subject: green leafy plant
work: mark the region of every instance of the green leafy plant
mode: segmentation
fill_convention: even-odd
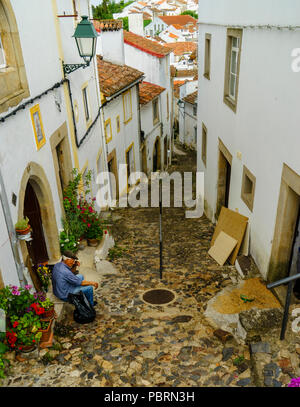
[[[76,252],[78,248],[78,242],[75,237],[75,236],[70,233],[68,234],[64,229],[60,234],[60,246],[61,252],[66,251],[64,250],[69,250],[73,252]]]
[[[243,362],[244,360],[244,356],[240,356],[238,357],[233,360],[233,364],[236,366],[237,366]]]
[[[54,303],[48,298],[47,297],[45,301],[43,301],[39,302],[39,303],[45,310],[46,311],[50,310],[54,305]]]
[[[26,312],[23,316],[19,317],[16,315],[12,315],[10,319],[10,323],[6,333],[7,341],[9,347],[13,349],[15,348],[21,350],[24,346],[28,346],[37,344],[40,339],[42,334],[38,331],[41,327],[41,321],[38,315],[34,312]]]
[[[18,230],[23,230],[27,228],[28,226],[29,221],[28,217],[26,217],[22,219],[19,219],[15,225],[15,229]]]
[[[114,260],[114,259],[122,257],[125,253],[126,253],[127,249],[119,247],[120,246],[115,245],[114,247],[110,248],[108,252],[108,256],[110,260]]]
[[[29,308],[31,304],[35,302],[37,295],[36,293],[32,294],[30,292],[31,287],[33,286],[27,285],[24,288],[10,285],[5,287],[0,290],[0,308],[4,310],[7,316],[16,315],[20,316],[25,313],[27,308]]]

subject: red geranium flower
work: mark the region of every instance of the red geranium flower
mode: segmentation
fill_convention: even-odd
[[[13,324],[13,328],[16,328],[19,324],[19,322],[15,321]]]

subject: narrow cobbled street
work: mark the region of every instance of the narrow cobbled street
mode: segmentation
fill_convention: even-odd
[[[238,272],[230,265],[220,266],[207,254],[214,228],[204,216],[199,219],[186,219],[184,208],[163,208],[163,279],[159,279],[159,208],[124,208],[112,212],[110,231],[115,240],[115,246],[109,256],[118,273],[103,276],[96,294],[98,300],[96,320],[92,324],[80,325],[70,319],[56,324],[54,346],[50,349],[41,351],[41,359],[29,359],[23,362],[12,361],[11,373],[3,382],[2,386],[114,386],[118,387],[129,386],[179,386],[255,386],[251,368],[249,346],[240,344],[232,337],[221,340],[216,334],[216,329],[209,325],[203,315],[208,301],[223,288],[235,281]],[[142,300],[142,293],[153,288],[166,288],[175,293],[175,300],[167,305],[149,305]],[[185,155],[179,155],[168,171],[196,171],[196,154],[188,150]]]

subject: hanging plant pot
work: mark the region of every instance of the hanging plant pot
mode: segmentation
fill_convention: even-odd
[[[47,328],[45,329],[40,329],[37,331],[42,333],[41,339],[40,337],[40,342],[48,342],[50,338],[51,332],[52,323],[53,319],[52,319],[47,322],[49,322]]]
[[[98,246],[98,245],[100,241],[99,239],[87,239],[88,245],[89,246],[95,247]]]
[[[16,233],[19,235],[25,235],[29,233],[31,226],[29,225],[24,229],[16,229]]]

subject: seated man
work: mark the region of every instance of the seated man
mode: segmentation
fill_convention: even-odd
[[[75,294],[81,291],[85,294],[89,302],[92,306],[96,306],[97,302],[93,300],[93,286],[98,289],[98,283],[84,280],[84,276],[80,274],[76,275],[72,272],[72,267],[73,269],[76,262],[79,266],[78,259],[71,251],[65,251],[62,257],[62,261],[56,264],[55,265],[52,272],[52,279],[53,291],[54,295],[64,301],[68,301],[68,297],[69,293]]]

